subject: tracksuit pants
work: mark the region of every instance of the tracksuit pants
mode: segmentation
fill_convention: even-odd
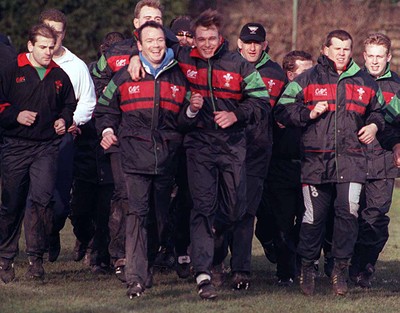
[[[171,195],[174,179],[173,175],[148,175],[125,173],[126,184],[127,188],[129,203],[128,214],[126,218],[126,260],[125,273],[127,285],[137,282],[144,286],[147,277],[148,269],[152,266],[151,262],[155,260],[149,260],[148,255],[155,255],[157,251],[153,252],[149,251],[148,242],[148,226],[147,222],[150,211],[152,209],[156,218],[157,223],[156,227],[158,232],[158,243],[161,242],[166,230],[169,213],[168,213]],[[150,245],[154,247],[158,247],[158,245]]]
[[[339,259],[350,259],[357,239],[358,229],[358,211],[362,184],[351,182],[347,183],[329,183],[317,185],[303,185],[303,193],[305,210],[300,231],[299,245],[297,250],[302,259],[315,260],[319,258],[321,247],[325,237],[325,227],[331,201],[333,198],[334,214],[334,218],[332,242],[332,257]]]
[[[42,257],[46,249],[47,235],[49,234],[53,212],[51,207],[57,169],[57,162],[60,139],[39,142],[5,137],[1,153],[1,176],[2,188],[0,212],[0,257],[13,259],[17,254],[22,221],[24,217],[27,197],[29,191],[31,199],[31,207],[26,210],[25,234],[27,243],[27,255]]]
[[[395,179],[389,178],[387,179],[370,179],[365,183],[359,216],[359,230],[357,242],[354,249],[354,254],[352,258],[352,271],[354,270],[356,275],[361,271],[365,270],[367,264],[375,265],[380,253],[384,247],[389,237],[389,232],[388,227],[390,219],[387,215],[391,205]]]

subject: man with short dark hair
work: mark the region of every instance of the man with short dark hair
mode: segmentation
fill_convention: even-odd
[[[116,73],[99,101],[95,111],[96,125],[103,138],[100,145],[107,150],[113,145],[120,144],[122,167],[126,182],[129,204],[128,213],[126,219],[126,257],[125,276],[128,289],[127,294],[130,298],[141,296],[146,287],[146,282],[151,274],[152,267],[151,260],[148,260],[147,220],[150,208],[154,211],[157,220],[158,240],[162,240],[165,230],[171,193],[177,164],[176,159],[177,153],[182,141],[182,136],[178,131],[178,115],[184,105],[188,105],[188,85],[174,58],[172,49],[166,47],[165,34],[162,26],[154,21],[150,21],[143,24],[138,30],[138,47],[140,51],[140,59],[146,72],[145,77],[140,82],[136,82],[131,79],[125,67]]]
[[[319,57],[317,65],[297,78],[288,85],[278,103],[275,113],[276,120],[286,126],[302,127],[302,158],[301,169],[305,210],[300,231],[300,238],[297,251],[302,258],[300,285],[302,292],[307,295],[313,295],[315,287],[315,276],[314,261],[319,258],[321,246],[323,241],[325,224],[330,205],[333,200],[335,213],[332,243],[332,255],[335,259],[332,276],[333,290],[336,295],[345,295],[347,291],[346,273],[357,237],[358,227],[357,216],[362,185],[367,177],[367,170],[365,145],[372,143],[378,130],[383,129],[384,124],[381,109],[383,98],[379,88],[374,80],[357,66],[352,59],[352,36],[344,30],[336,30],[329,33],[324,44],[323,55]]]
[[[269,96],[261,77],[254,67],[238,54],[227,50],[226,43],[221,34],[222,20],[217,11],[206,10],[193,23],[195,49],[186,49],[182,48],[177,51],[177,59],[190,84],[195,97],[204,97],[204,105],[200,110],[187,110],[185,122],[191,124],[191,129],[185,137],[184,144],[187,156],[190,189],[194,205],[191,218],[192,259],[200,297],[211,300],[217,296],[212,281],[211,265],[213,260],[214,238],[220,238],[244,215],[246,208],[246,172],[245,168],[246,142],[245,127],[250,124],[259,123],[270,113]]]
[[[24,217],[26,199],[29,192],[32,204],[31,209],[26,212],[25,230],[27,243],[27,252],[29,260],[29,267],[26,277],[43,279],[44,275],[43,262],[43,255],[46,249],[46,237],[52,215],[52,198],[57,168],[57,160],[61,138],[73,121],[72,117],[76,106],[76,101],[72,85],[67,75],[52,59],[57,36],[53,28],[43,24],[32,27],[29,33],[28,49],[29,53],[23,53],[19,55],[17,61],[10,64],[0,74],[0,125],[4,130],[4,143],[1,156],[2,162],[1,176],[2,200],[0,208],[0,278],[5,283],[12,281],[15,276],[13,261],[18,252],[18,244],[22,221]]]

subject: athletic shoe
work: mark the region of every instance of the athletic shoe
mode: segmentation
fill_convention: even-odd
[[[136,282],[135,283],[128,285],[127,297],[128,295],[129,299],[133,299],[135,297],[140,297],[143,293],[145,289],[140,283]]]
[[[120,281],[125,283],[126,282],[125,273],[125,269],[126,259],[119,259],[115,261],[114,266],[114,271],[116,276]]]
[[[6,284],[14,280],[15,279],[15,275],[14,264],[12,259],[0,258],[0,279]]]
[[[211,269],[212,283],[215,287],[221,287],[224,283],[226,279],[226,277],[225,268],[223,263],[222,263],[218,265],[213,265]]]
[[[209,279],[205,279],[198,284],[198,293],[201,298],[207,300],[212,300],[216,298],[217,296],[217,294],[215,288]]]
[[[292,286],[294,282],[292,278],[282,278],[278,280],[278,286],[284,287],[288,287]]]
[[[43,280],[44,278],[45,272],[43,266],[43,260],[41,257],[29,256],[28,259],[29,261],[29,265],[28,270],[25,275],[27,279],[36,279]]]
[[[302,263],[300,279],[300,287],[303,294],[308,296],[312,296],[314,292],[315,286],[315,281],[316,273],[314,265],[314,261],[307,261],[303,260]]]
[[[49,236],[48,241],[49,239],[48,257],[48,261],[50,262],[54,262],[58,259],[61,249],[60,239],[60,235],[58,232],[57,234],[53,234]]]
[[[234,290],[248,290],[250,286],[250,276],[248,273],[244,272],[236,272],[233,274],[231,286],[233,289]]]
[[[369,262],[365,268],[365,271],[360,272],[356,277],[352,277],[351,280],[358,286],[362,288],[367,289],[371,288],[371,280],[372,276],[375,271],[375,269]]]
[[[179,278],[184,279],[188,278],[190,275],[190,271],[191,261],[190,256],[186,255],[184,256],[180,256],[177,258],[176,267],[176,271]]]
[[[160,247],[159,251],[158,252],[154,261],[154,267],[160,268],[161,271],[166,270],[174,269],[175,267],[175,257],[173,252],[169,251],[168,251],[166,247]]]
[[[339,295],[343,296],[347,294],[348,290],[347,282],[346,280],[346,276],[348,268],[348,261],[346,260],[338,260],[336,259],[332,273],[332,277],[333,291],[335,295]]]

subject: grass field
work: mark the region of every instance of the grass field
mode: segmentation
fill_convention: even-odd
[[[46,278],[44,282],[27,281],[24,277],[28,265],[23,242],[21,240],[21,252],[15,263],[17,279],[8,285],[0,284],[0,313],[38,312],[87,313],[134,313],[138,312],[161,313],[183,312],[187,313],[222,312],[226,313],[241,312],[343,312],[381,313],[388,312],[400,312],[400,201],[400,189],[396,189],[391,211],[390,238],[377,265],[377,272],[373,280],[373,288],[367,291],[351,286],[347,297],[337,297],[333,296],[328,278],[322,276],[318,277],[316,295],[312,297],[306,297],[300,294],[298,282],[290,288],[277,287],[274,266],[266,261],[259,243],[254,241],[253,260],[253,282],[250,290],[241,292],[232,291],[226,286],[221,288],[218,300],[212,302],[200,300],[193,280],[179,280],[175,273],[155,273],[155,287],[146,291],[143,297],[130,300],[125,296],[126,288],[112,275],[94,275],[81,263],[72,262],[72,252],[74,240],[69,223],[62,233],[63,248],[59,260],[54,263],[45,263]]]

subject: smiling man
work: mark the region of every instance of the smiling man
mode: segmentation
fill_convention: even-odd
[[[52,60],[57,36],[52,27],[42,24],[32,27],[29,33],[28,49],[29,53],[23,53],[19,55],[17,61],[9,64],[1,74],[0,79],[0,125],[4,131],[4,145],[2,151],[1,175],[2,201],[0,208],[0,278],[6,283],[14,279],[15,275],[13,265],[13,260],[18,252],[18,244],[21,225],[24,215],[29,222],[25,224],[25,229],[29,262],[29,268],[26,274],[28,279],[44,277],[43,260],[43,255],[46,249],[46,238],[49,228],[49,219],[52,215],[52,197],[54,189],[57,166],[57,161],[61,137],[72,124],[72,118],[76,105],[75,97],[72,85],[66,73]],[[30,210],[24,211],[28,192],[32,203]]]
[[[185,137],[184,144],[186,150],[189,179],[189,186],[193,201],[191,220],[192,259],[200,297],[206,299],[212,299],[218,296],[212,283],[212,269],[214,245],[214,238],[222,238],[227,230],[232,229],[233,225],[243,216],[246,210],[246,173],[245,169],[246,141],[245,129],[247,125],[259,123],[270,113],[269,96],[261,77],[253,65],[236,52],[229,52],[226,42],[221,34],[222,18],[216,11],[206,10],[193,23],[195,49],[180,47],[176,54],[180,66],[190,83],[193,96],[204,98],[204,104],[201,109],[194,111],[188,109],[184,122],[190,126],[190,130]]]
[[[327,214],[333,201],[335,213],[331,255],[335,258],[332,276],[333,290],[336,295],[345,295],[348,291],[346,277],[349,263],[357,237],[358,227],[358,210],[362,185],[367,179],[366,145],[372,143],[378,130],[383,128],[383,117],[381,113],[381,107],[384,101],[379,88],[374,80],[352,61],[352,36],[344,30],[336,30],[329,33],[323,46],[323,55],[319,57],[317,65],[293,80],[285,90],[276,107],[275,116],[276,120],[285,126],[302,127],[301,141],[302,145],[301,169],[305,210],[301,226],[298,253],[302,258],[300,285],[302,292],[307,295],[313,295],[315,286],[315,276],[314,261],[319,259],[320,251],[324,236]]]
[[[392,202],[392,196],[394,185],[394,180],[399,174],[398,170],[393,163],[393,153],[383,149],[376,139],[372,144],[368,146],[368,177],[363,190],[365,194],[365,200],[360,208],[359,228],[358,239],[354,251],[349,271],[350,277],[357,285],[363,288],[371,288],[371,278],[375,270],[375,265],[379,255],[388,239],[389,235],[389,217],[387,216]],[[368,35],[364,42],[364,51],[365,69],[375,80],[381,89],[386,103],[390,105],[393,98],[400,89],[400,78],[396,73],[390,70],[391,50],[391,41],[386,35],[379,33]]]
[[[188,104],[188,84],[174,59],[172,50],[167,48],[163,27],[155,21],[150,21],[143,24],[138,30],[138,40],[137,44],[140,52],[139,56],[146,73],[144,78],[139,82],[133,81],[125,67],[116,73],[99,100],[95,110],[96,126],[102,135],[101,145],[106,151],[116,144],[120,145],[122,166],[125,175],[129,204],[128,213],[126,219],[126,257],[125,276],[128,289],[127,294],[129,298],[140,297],[145,290],[146,281],[151,274],[151,261],[147,257],[147,224],[148,214],[151,206],[155,213],[157,221],[158,239],[160,243],[165,234],[170,200],[176,169],[176,155],[181,144],[182,136],[177,130],[178,122],[178,115],[184,105]],[[197,104],[202,105],[198,100]]]

